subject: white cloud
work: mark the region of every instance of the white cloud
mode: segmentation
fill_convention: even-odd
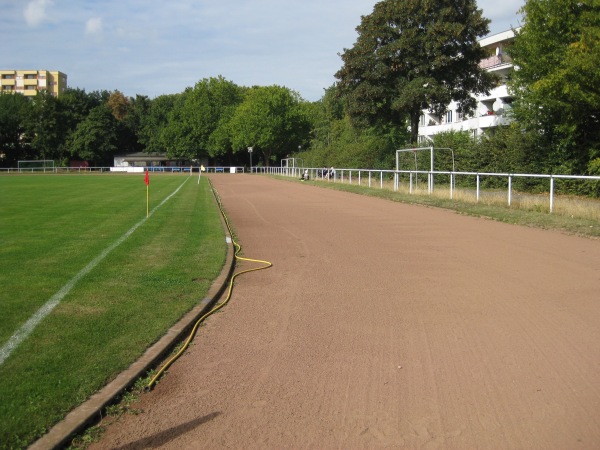
[[[102,18],[96,17],[95,18],[91,18],[87,20],[85,30],[85,34],[88,35],[95,35],[101,33],[103,28]]]
[[[23,13],[27,24],[32,27],[35,27],[47,19],[46,7],[52,5],[52,0],[34,0],[28,3]]]

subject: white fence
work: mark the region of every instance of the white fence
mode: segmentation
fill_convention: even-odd
[[[306,169],[308,171],[310,179],[321,179],[335,182],[362,185],[369,187],[375,187],[384,188],[384,181],[389,180],[393,182],[393,191],[399,191],[402,180],[407,185],[409,193],[414,193],[419,182],[418,177],[427,178],[427,191],[430,195],[434,190],[436,176],[446,176],[449,180],[449,197],[453,200],[456,189],[456,178],[461,177],[471,177],[475,179],[475,189],[477,202],[481,197],[481,179],[487,177],[505,178],[507,182],[507,191],[506,196],[508,205],[512,205],[514,192],[512,186],[514,178],[532,178],[545,179],[549,181],[548,191],[550,212],[554,211],[555,189],[555,180],[588,180],[600,182],[600,176],[553,175],[535,174],[501,173],[466,172],[442,171],[396,170],[362,169],[337,169],[331,174],[323,176],[324,169],[316,168],[260,167],[254,167],[252,173],[272,174],[300,178]]]
[[[482,196],[481,182],[482,178],[489,177],[505,178],[507,182],[506,198],[509,207],[512,203],[514,194],[512,185],[515,178],[535,178],[548,180],[549,211],[553,213],[555,196],[555,181],[562,180],[596,181],[600,184],[600,176],[555,175],[533,174],[438,171],[361,169],[336,169],[331,173],[325,168],[291,167],[252,167],[249,173],[268,174],[300,178],[307,169],[310,179],[322,179],[332,182],[362,185],[369,187],[378,187],[383,189],[385,184],[391,181],[394,191],[398,191],[403,184],[407,186],[410,194],[415,193],[419,183],[419,176],[426,181],[428,194],[433,193],[435,185],[435,177],[445,176],[450,182],[444,185],[448,189],[450,199],[454,199],[457,177],[470,177],[475,179],[474,190],[478,202]],[[66,167],[41,168],[16,168],[0,169],[0,174],[5,173],[97,173],[121,171],[134,172],[144,172],[146,167],[78,167],[74,168]],[[150,171],[156,172],[177,173],[186,172],[190,174],[199,171],[199,166],[188,167],[148,167]],[[208,173],[244,173],[246,168],[239,166],[211,166],[205,168]]]

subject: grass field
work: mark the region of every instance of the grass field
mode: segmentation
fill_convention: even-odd
[[[146,220],[146,186],[141,175],[113,174],[89,175],[0,176],[0,347],[4,345],[29,318],[75,278],[77,281],[52,312],[40,322],[0,365],[0,448],[24,448],[134,361],[174,323],[203,298],[224,264],[226,253],[224,234],[209,186],[204,178],[199,186],[195,177],[176,175],[150,175],[150,217]],[[87,265],[129,233],[127,236],[86,274],[77,276]],[[180,190],[164,203],[159,204],[181,186]]]

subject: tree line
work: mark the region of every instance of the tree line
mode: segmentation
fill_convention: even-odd
[[[204,79],[182,93],[159,96],[153,99],[139,95],[130,99],[117,90],[86,93],[83,89],[69,89],[56,98],[42,91],[32,98],[11,94],[0,95],[0,140],[1,164],[8,167],[15,166],[18,160],[37,159],[52,159],[63,165],[68,165],[71,160],[87,161],[95,166],[112,165],[114,155],[137,152],[164,153],[172,160],[187,161],[209,158],[233,164],[247,158],[247,147],[252,146],[266,166],[307,143],[310,127],[306,104],[296,92],[282,86],[242,87],[220,77]]]
[[[56,98],[41,93],[31,99],[18,95],[0,95],[0,165],[11,166],[19,159],[53,159],[64,164],[72,159],[86,160],[95,165],[110,165],[114,155],[139,151],[165,153],[172,159],[188,160],[207,158],[224,164],[247,165],[247,148],[252,146],[262,165],[271,165],[286,157],[300,157],[306,165],[372,168],[393,168],[396,149],[416,145],[420,112],[426,108],[441,116],[452,99],[459,105],[459,112],[467,114],[476,106],[472,94],[489,92],[496,82],[494,76],[478,67],[483,54],[477,40],[489,33],[489,23],[473,0],[384,0],[375,5],[372,13],[362,17],[355,46],[341,52],[342,66],[335,76],[337,80],[316,103],[303,100],[299,94],[283,86],[240,86],[220,76],[202,80],[179,94],[129,98],[118,92],[87,92],[73,88]],[[475,139],[465,133],[445,133],[434,136],[433,146],[453,147],[457,156],[457,170],[476,171],[583,174],[600,175],[600,7],[596,0],[527,0],[521,11],[524,22],[508,52],[517,68],[507,83],[513,100],[512,124]]]

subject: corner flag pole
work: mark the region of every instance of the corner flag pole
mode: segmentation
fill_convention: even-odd
[[[146,169],[145,180],[146,187],[147,187],[146,191],[147,195],[146,194],[147,204],[147,219],[149,215],[149,174],[148,169]]]

